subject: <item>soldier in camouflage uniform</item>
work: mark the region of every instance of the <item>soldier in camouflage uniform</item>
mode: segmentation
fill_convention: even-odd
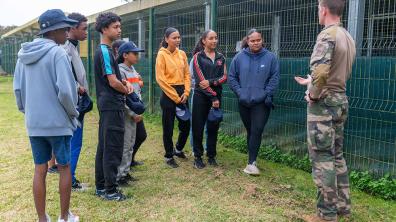
[[[317,203],[317,214],[302,217],[307,221],[337,221],[337,216],[343,216],[349,218],[351,211],[351,206],[348,173],[346,163],[343,154],[344,125],[348,114],[348,99],[346,95],[346,81],[349,79],[356,52],[354,41],[348,32],[340,25],[340,20],[345,4],[343,0],[319,0],[319,21],[325,27],[318,36],[314,50],[312,54],[310,63],[311,69],[311,76],[307,79],[296,77],[297,82],[304,85],[308,85],[308,89],[305,97],[308,103],[307,114],[307,123],[308,145],[309,154],[312,165],[312,171],[313,179],[318,188]]]

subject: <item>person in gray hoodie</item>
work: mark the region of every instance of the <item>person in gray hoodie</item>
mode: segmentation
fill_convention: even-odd
[[[64,49],[58,44],[64,44],[67,36],[67,29],[74,26],[78,21],[67,18],[60,9],[48,10],[39,17],[40,33],[41,37],[35,39],[31,42],[24,43],[18,54],[18,59],[15,70],[13,87],[18,108],[25,116],[25,122],[31,145],[35,167],[33,183],[33,191],[36,210],[40,221],[50,221],[50,217],[45,212],[47,162],[51,159],[52,152],[54,153],[58,166],[60,177],[59,187],[61,212],[58,221],[79,221],[78,216],[73,215],[69,210],[71,187],[70,154],[70,140],[77,125],[77,118],[79,114],[77,110],[77,86],[73,76],[70,60]]]
[[[143,134],[146,135],[143,120],[143,116],[138,114],[133,111],[127,106],[125,106],[125,112],[124,116],[125,124],[124,139],[124,143],[123,154],[121,163],[118,168],[117,182],[121,185],[127,185],[129,181],[135,181],[136,179],[132,177],[129,173],[131,165],[133,162],[133,158],[142,142],[144,141],[146,136],[143,138],[137,137]],[[124,42],[118,49],[118,54],[117,61],[119,65],[119,68],[122,79],[129,82],[133,87],[134,92],[141,100],[141,85],[139,84],[140,76],[134,68],[133,65],[138,63],[139,59],[139,52],[144,52],[144,50],[139,48],[132,42]],[[145,132],[138,132],[138,128],[141,131]],[[137,148],[136,143],[139,143]]]
[[[72,13],[68,15],[68,18],[78,21],[78,23],[76,27],[70,29],[68,33],[68,40],[63,46],[69,57],[71,61],[72,69],[75,78],[78,86],[78,93],[80,97],[87,96],[89,93],[87,78],[84,66],[79,53],[78,48],[79,41],[84,41],[87,37],[87,19],[84,15],[77,13]],[[76,177],[76,170],[81,150],[83,143],[84,119],[84,115],[80,115],[80,123],[73,135],[71,141],[71,159],[70,161],[72,177],[72,191],[82,191],[86,188]]]

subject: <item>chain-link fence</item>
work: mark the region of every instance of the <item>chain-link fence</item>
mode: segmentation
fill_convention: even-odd
[[[250,28],[255,28],[262,32],[267,48],[278,55],[281,66],[281,78],[280,87],[275,99],[276,108],[272,112],[263,137],[263,144],[274,144],[283,151],[300,156],[306,155],[306,104],[303,99],[304,88],[296,84],[293,78],[296,75],[304,75],[309,73],[309,58],[321,27],[318,23],[317,12],[317,0],[181,0],[128,14],[122,15],[122,38],[128,38],[146,50],[141,56],[141,62],[135,67],[145,80],[143,96],[151,111],[160,112],[159,99],[161,91],[155,81],[155,59],[165,28],[171,26],[179,29],[182,39],[181,49],[191,58],[191,52],[201,33],[212,26],[219,34],[219,51],[226,56],[228,65],[240,47],[240,42]],[[351,169],[368,170],[379,177],[387,173],[396,176],[396,26],[396,0],[349,0],[341,22],[349,30],[356,40],[358,56],[353,68],[352,78],[348,83],[348,94],[350,98],[350,112],[345,132],[345,155]],[[245,134],[245,130],[240,120],[237,101],[233,93],[225,85],[223,96],[223,106],[225,117],[220,129],[224,132],[233,135]],[[89,29],[87,67],[90,85],[94,87],[93,58],[94,52],[101,39],[91,22]],[[3,52],[3,68],[12,73],[17,51],[20,47],[13,42],[5,44],[3,39],[0,46]]]
[[[5,38],[0,40],[0,50],[3,52],[0,54],[2,62],[1,66],[5,71],[6,73],[10,74],[14,73],[15,66],[17,59],[17,54],[21,46],[21,44],[32,39],[34,35],[23,34],[20,36],[15,36],[7,38]]]
[[[278,54],[281,65],[281,81],[279,91],[276,97],[276,108],[272,113],[266,128],[263,140],[263,144],[275,144],[284,151],[303,156],[306,152],[306,104],[303,100],[303,93],[305,89],[295,83],[293,77],[297,75],[306,75],[309,71],[309,57],[321,28],[318,23],[317,14],[317,1],[296,0],[282,1],[253,0],[241,1],[218,0],[218,30],[220,38],[220,48],[230,60],[238,47],[238,42],[245,34],[247,30],[254,27],[263,33],[267,48]],[[395,144],[396,134],[395,80],[396,76],[396,28],[395,24],[396,6],[396,0],[371,0],[364,3],[364,21],[360,46],[357,50],[361,52],[356,61],[351,79],[348,83],[348,94],[350,98],[350,112],[345,134],[345,154],[351,169],[368,170],[377,175],[396,174],[396,148]],[[239,118],[237,110],[237,101],[232,93],[226,90],[223,103],[228,114],[223,124],[223,130],[228,133],[235,134],[245,133]],[[347,5],[342,21],[344,26],[348,28],[348,14],[357,12],[350,12]]]

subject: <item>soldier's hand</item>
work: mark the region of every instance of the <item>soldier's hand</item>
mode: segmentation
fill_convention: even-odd
[[[312,102],[307,94],[306,96],[305,94],[304,98],[307,102],[307,103],[311,104]]]
[[[294,77],[294,78],[297,83],[301,85],[307,85],[311,82],[311,78],[307,78],[307,79],[297,76]]]

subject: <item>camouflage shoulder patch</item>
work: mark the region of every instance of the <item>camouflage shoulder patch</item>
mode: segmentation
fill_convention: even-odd
[[[332,26],[328,28],[323,30],[322,31],[319,35],[318,38],[323,34],[323,38],[325,38],[329,41],[336,41],[336,37],[338,30],[341,27],[337,26]]]

